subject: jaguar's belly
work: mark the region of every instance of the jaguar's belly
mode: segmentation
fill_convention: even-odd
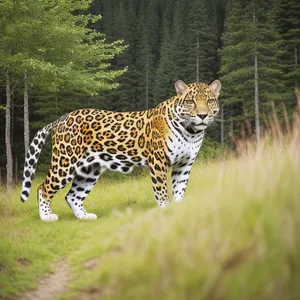
[[[125,157],[120,158],[121,155],[116,155],[113,159],[113,160],[108,162],[102,160],[101,163],[102,167],[106,168],[107,170],[116,171],[124,173],[128,173],[132,172],[133,168],[137,166],[147,166],[147,164],[146,159],[140,158],[141,159],[137,161],[137,159],[135,158],[136,161],[135,161],[130,157],[125,158]]]
[[[136,155],[137,156],[131,156],[118,153],[112,154],[104,151],[101,153],[88,152],[86,156],[82,158],[80,164],[84,166],[92,165],[97,167],[97,168],[101,169],[101,173],[106,170],[116,171],[124,173],[130,173],[135,166],[147,166],[147,162],[145,157]]]

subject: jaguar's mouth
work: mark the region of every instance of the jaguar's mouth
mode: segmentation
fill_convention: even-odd
[[[197,132],[195,132],[193,127],[191,126],[187,126],[189,127],[185,128],[187,132],[189,132],[190,134],[194,134]]]
[[[207,126],[206,124],[199,124],[206,127],[205,128],[201,129],[196,128],[193,123],[191,123],[187,125],[188,124],[181,123],[181,124],[185,129],[188,133],[193,134],[198,134],[202,132]]]

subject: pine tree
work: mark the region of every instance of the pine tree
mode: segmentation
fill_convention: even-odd
[[[118,81],[119,85],[118,89],[109,94],[109,103],[109,109],[117,111],[121,111],[136,110],[137,107],[136,102],[136,80],[135,51],[135,6],[130,4],[130,1],[113,1],[113,8],[114,10],[112,28],[113,28],[112,39],[123,39],[128,48],[119,56],[114,61],[114,68],[127,68],[126,75],[120,77]]]
[[[286,106],[291,110],[293,110],[295,106],[295,101],[289,101],[289,99],[295,99],[294,92],[294,88],[300,85],[300,17],[300,2],[297,0],[279,0],[279,6],[277,12],[277,24],[278,30],[283,41],[281,46],[284,51],[283,55],[280,57],[283,65],[284,75],[284,81],[286,88],[285,95],[288,101],[287,100]]]
[[[173,15],[171,33],[172,59],[174,63],[173,79],[176,80],[180,79],[186,82],[190,82],[190,73],[186,72],[186,68],[188,63],[188,54],[187,56],[189,46],[189,42],[186,27],[187,29],[188,9],[189,7],[185,0],[178,0],[174,6],[174,13]]]
[[[156,71],[154,93],[154,105],[157,105],[160,101],[165,100],[174,95],[173,89],[172,88],[176,79],[174,76],[175,65],[176,63],[173,58],[174,58],[174,54],[172,45],[170,25],[168,18],[164,18],[163,29],[164,34],[163,35],[163,40],[162,40],[159,64]]]
[[[185,73],[188,77],[188,82],[198,81],[203,82],[209,82],[215,79],[217,71],[216,69],[217,63],[217,40],[218,42],[216,24],[214,24],[212,19],[209,18],[209,16],[205,1],[198,1],[194,0],[190,7],[189,14],[188,33],[187,31],[188,38],[186,43],[190,46],[186,50],[188,57]]]
[[[150,46],[148,33],[147,26],[146,8],[144,7],[146,3],[142,2],[139,8],[140,11],[138,15],[137,37],[136,40],[136,60],[137,76],[139,79],[137,82],[137,89],[138,109],[142,110],[150,108],[152,101],[152,93],[153,71],[153,57]]]
[[[147,38],[148,45],[152,54],[153,58],[153,71],[157,68],[159,61],[160,48],[159,46],[161,37],[159,33],[160,31],[160,27],[162,23],[162,20],[160,14],[160,5],[159,0],[153,0],[149,1],[145,0],[147,4],[145,7],[146,11],[144,15],[145,15],[145,23],[144,21]],[[142,23],[142,21],[140,18],[140,23]]]
[[[280,39],[276,31],[273,11],[270,7],[271,2],[257,3],[254,1],[235,1],[232,5],[229,17],[227,23],[227,29],[223,36],[224,47],[221,51],[222,63],[221,69],[223,86],[223,96],[227,110],[230,110],[231,131],[240,127],[240,123],[246,120],[253,121],[256,112],[254,98],[259,90],[259,100],[257,99],[261,113],[268,113],[270,108],[268,102],[282,99],[281,91],[283,87],[281,77],[282,76],[281,67],[278,63],[278,57],[280,54],[278,47]],[[257,59],[257,73],[255,69],[255,62]],[[255,133],[259,138],[259,131]],[[255,89],[255,82],[258,84]],[[261,116],[257,114],[257,119]],[[257,75],[257,82],[255,75]]]

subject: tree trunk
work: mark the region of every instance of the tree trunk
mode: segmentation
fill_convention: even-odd
[[[223,148],[224,144],[224,118],[223,105],[221,101],[220,101],[221,121],[221,145]]]
[[[254,48],[255,46],[254,53],[254,88],[255,96],[254,94],[255,100],[255,128],[256,140],[258,144],[260,141],[260,127],[259,108],[259,97],[258,78],[258,67],[257,48],[257,41],[255,37],[255,43]],[[254,25],[256,28],[256,17],[255,6],[254,8],[253,19]]]
[[[147,53],[146,69],[146,80],[145,99],[146,109],[150,108],[149,107],[149,68],[148,59],[149,61],[148,56],[149,54]]]
[[[11,143],[11,147],[13,150],[14,146],[14,142],[15,138],[14,140],[15,130],[15,114],[14,97],[13,88],[11,88],[11,104],[10,102],[11,110],[11,114],[10,112],[11,118],[11,139],[10,137]]]
[[[233,135],[233,108],[231,103],[230,108],[230,117],[229,132],[229,136],[232,137]]]
[[[58,95],[56,91],[55,96],[55,118],[58,118]]]
[[[258,69],[257,58],[257,54],[255,53],[254,64],[255,90],[255,126],[256,140],[258,144],[260,140],[260,128],[259,109],[259,98],[258,79]],[[256,53],[256,42],[255,44],[255,51]]]
[[[25,157],[26,155],[29,147],[30,141],[29,120],[29,111],[28,92],[28,82],[27,71],[25,71],[24,74],[24,139],[25,153]]]
[[[14,173],[15,175],[14,182],[17,186],[18,182],[18,172],[19,174],[18,169],[18,156],[15,156],[15,169],[14,167],[15,171]]]
[[[7,165],[6,163],[7,176],[7,180],[6,184],[7,190],[8,190],[12,189],[13,183],[13,160],[12,156],[11,137],[11,95],[10,80],[9,75],[7,70],[6,75],[6,95],[7,101],[5,110],[6,112],[5,116],[6,120],[5,125],[5,135],[6,153]]]
[[[199,37],[197,37],[197,48],[196,63],[196,82],[199,82]]]

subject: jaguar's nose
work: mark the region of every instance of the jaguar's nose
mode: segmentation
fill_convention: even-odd
[[[202,120],[206,118],[208,114],[198,114],[198,115]]]

